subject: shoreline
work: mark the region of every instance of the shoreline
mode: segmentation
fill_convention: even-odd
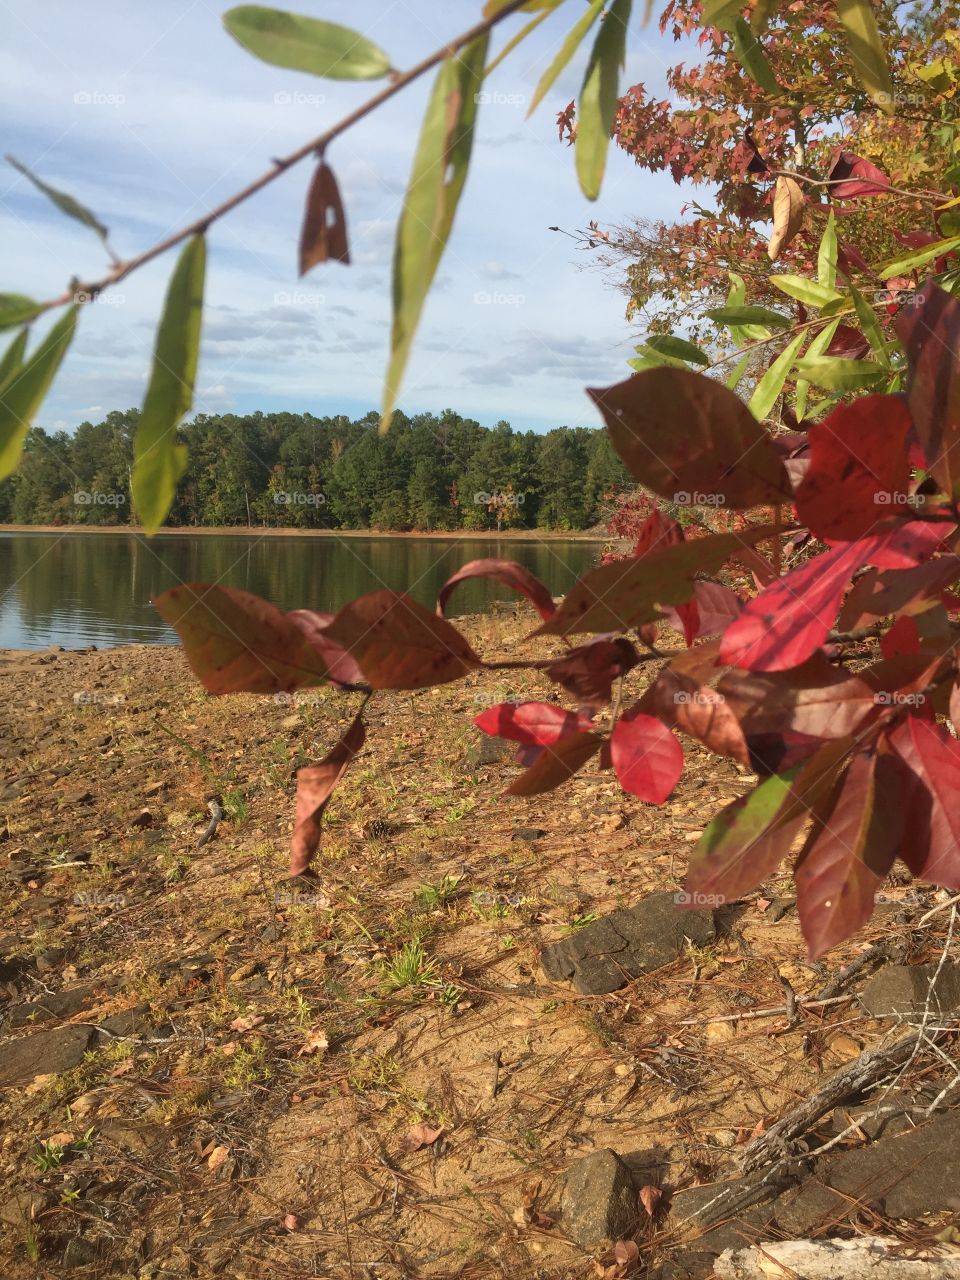
[[[474,540],[533,541],[579,541],[604,543],[608,535],[586,531],[573,532],[520,529],[506,530],[501,532],[460,530],[434,532],[274,528],[251,526],[198,526],[194,527],[165,527],[157,530],[153,537],[172,536],[215,536],[262,537],[381,538],[436,541],[441,540],[464,541]],[[0,533],[69,534],[148,536],[140,526],[49,525],[0,524]]]

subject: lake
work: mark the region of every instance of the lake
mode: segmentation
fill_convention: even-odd
[[[442,583],[466,561],[483,557],[513,558],[539,576],[556,595],[565,592],[576,578],[596,563],[601,545],[595,541],[477,538],[417,538],[376,535],[344,538],[237,534],[175,534],[149,539],[131,532],[89,533],[0,531],[0,648],[42,648],[55,643],[69,648],[127,643],[176,643],[176,637],[151,607],[150,597],[171,586],[188,581],[216,582],[261,595],[284,609],[310,607],[331,612],[351,598],[382,587],[403,590],[432,609]],[[480,612],[496,599],[516,599],[512,592],[495,584],[471,581],[457,588],[449,603],[450,614]]]

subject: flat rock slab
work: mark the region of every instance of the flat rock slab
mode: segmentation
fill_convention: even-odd
[[[78,1065],[83,1059],[85,1053],[97,1043],[97,1032],[93,1026],[80,1024],[66,1026],[39,1032],[0,1044],[0,1089],[28,1083],[38,1075],[63,1073]]]
[[[898,1015],[909,1017],[923,1013],[929,999],[929,1007],[932,1014],[952,1012],[960,1006],[960,965],[946,963],[937,975],[937,965],[903,965],[889,964],[880,969],[866,984],[860,998],[866,1009],[875,1016]]]
[[[640,975],[671,963],[682,951],[686,939],[701,947],[714,939],[715,927],[712,911],[680,910],[673,892],[657,892],[650,895],[633,908],[617,910],[583,928],[570,937],[545,948],[541,956],[541,965],[547,976],[555,981],[571,981],[576,990],[584,994],[603,995],[616,990]]]
[[[639,1218],[639,1198],[629,1168],[612,1149],[599,1149],[572,1165],[568,1173],[562,1200],[561,1220],[564,1231],[584,1248],[589,1249],[621,1239],[631,1234]]]

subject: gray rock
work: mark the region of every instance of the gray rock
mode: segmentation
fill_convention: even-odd
[[[0,1222],[15,1228],[19,1228],[39,1216],[52,1202],[50,1194],[42,1190],[21,1190],[13,1193],[0,1203]]]
[[[634,908],[617,910],[585,927],[572,936],[544,949],[540,962],[548,977],[557,981],[569,980],[580,993],[597,995],[611,993],[638,976],[673,962],[681,952],[686,939],[703,946],[715,937],[713,911],[680,910],[671,891],[650,894]]]
[[[511,832],[511,841],[520,841],[529,843],[541,838],[547,834],[545,830],[538,828],[517,827]]]
[[[480,740],[468,748],[461,759],[460,764],[462,770],[469,771],[475,768],[497,764],[511,759],[515,750],[515,746],[504,739],[484,735]]]
[[[64,1267],[70,1269],[88,1266],[96,1260],[97,1250],[93,1243],[79,1236],[74,1236],[68,1243],[64,1252],[62,1261]]]
[[[10,1008],[4,1021],[8,1028],[14,1029],[40,1025],[52,1021],[63,1021],[74,1016],[84,1009],[96,990],[96,984],[87,984],[44,996],[38,1000],[16,1005]]]
[[[563,1195],[561,1217],[563,1230],[583,1248],[590,1249],[627,1237],[635,1228],[639,1215],[638,1194],[628,1167],[612,1149],[599,1149],[575,1163],[569,1170]]]
[[[0,1047],[0,1089],[27,1083],[39,1075],[66,1072],[79,1064],[88,1050],[96,1045],[96,1030],[91,1025],[71,1025],[35,1033],[19,1039],[5,1041]]]
[[[867,1010],[875,1016],[893,1015],[897,1014],[908,1017],[922,1012],[930,995],[930,1011],[935,1015],[952,1011],[960,1007],[960,965],[944,964],[931,992],[930,986],[937,969],[937,965],[901,965],[891,964],[883,967],[867,983],[861,995],[862,1002]]]

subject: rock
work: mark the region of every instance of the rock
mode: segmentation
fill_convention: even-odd
[[[72,1024],[60,1028],[36,1033],[14,1040],[6,1040],[0,1047],[0,1088],[27,1083],[40,1074],[57,1074],[65,1072],[82,1062],[84,1055],[96,1042],[96,1028],[83,1024]]]
[[[52,1202],[52,1198],[46,1191],[33,1189],[14,1192],[0,1203],[0,1222],[15,1228],[22,1228],[24,1224],[38,1217]]]
[[[518,827],[513,830],[511,834],[511,841],[515,841],[532,842],[545,836],[547,833],[544,829],[536,828]]]
[[[79,1236],[74,1236],[68,1243],[64,1252],[62,1261],[64,1267],[70,1269],[87,1266],[95,1261],[97,1252],[96,1247],[93,1243]]]
[[[462,770],[469,771],[477,767],[496,764],[512,759],[514,748],[510,743],[503,739],[494,737],[484,736],[481,740],[469,747],[461,759],[460,766]]]
[[[960,1004],[960,965],[945,963],[931,992],[930,986],[937,969],[936,965],[905,965],[889,964],[880,969],[867,983],[861,995],[861,1000],[866,1009],[875,1016],[894,1015],[910,1016],[922,1012],[930,995],[930,1010],[935,1015],[955,1010]]]
[[[145,1035],[149,1032],[156,1029],[151,1022],[149,1005],[142,1004],[119,1012],[104,1019],[97,1024],[98,1030],[103,1030],[110,1033],[112,1037],[127,1038]]]
[[[131,827],[139,829],[143,829],[152,826],[155,818],[149,809],[143,808],[131,821]]]
[[[599,1149],[572,1165],[568,1173],[562,1201],[562,1224],[566,1233],[584,1248],[589,1249],[626,1237],[632,1233],[639,1216],[638,1194],[628,1167],[612,1149]]]
[[[87,789],[79,789],[65,794],[62,799],[65,805],[81,805],[90,803],[93,799],[93,793]]]
[[[65,949],[61,948],[50,948],[37,956],[36,965],[38,972],[43,973],[53,972],[61,966],[65,957]]]
[[[713,912],[698,910],[680,911],[673,892],[658,892],[649,895],[634,908],[617,910],[581,929],[574,935],[544,949],[540,962],[547,977],[559,981],[569,980],[583,994],[606,994],[618,989],[638,976],[673,962],[682,950],[686,938],[701,946],[712,940],[715,933]]]
[[[164,779],[150,783],[144,787],[143,794],[145,798],[151,798],[160,794],[167,786],[167,783]]]
[[[67,1019],[82,1011],[96,990],[96,984],[86,984],[55,993],[38,1000],[13,1006],[8,1011],[5,1021],[6,1027],[13,1029],[39,1025],[51,1021]]]

